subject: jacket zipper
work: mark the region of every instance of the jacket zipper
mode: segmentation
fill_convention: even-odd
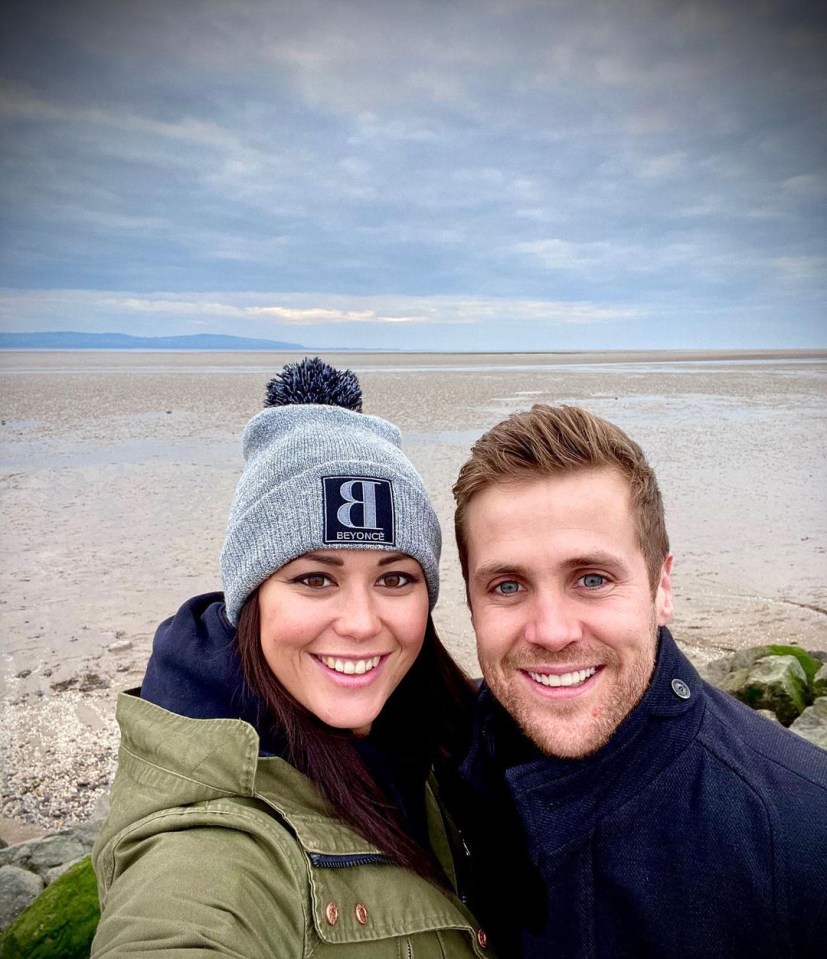
[[[315,853],[309,853],[310,862],[315,866],[323,868],[345,868],[371,864],[392,865],[393,861],[388,857],[378,853],[348,854],[339,855]]]

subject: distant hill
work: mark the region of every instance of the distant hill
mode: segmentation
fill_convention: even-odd
[[[212,350],[225,351],[242,350],[265,351],[298,350],[306,349],[302,344],[215,334],[204,334],[156,337],[141,337],[118,333],[87,333],[66,331],[66,332],[0,333],[0,350],[18,349],[65,350]]]

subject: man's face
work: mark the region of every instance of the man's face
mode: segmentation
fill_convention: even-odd
[[[672,618],[671,555],[664,562],[653,600],[644,557],[636,540],[628,482],[615,470],[601,469],[488,487],[473,496],[467,506],[468,590],[481,667],[490,691],[545,754],[576,758],[600,749],[639,701],[648,685],[655,662],[657,629]]]

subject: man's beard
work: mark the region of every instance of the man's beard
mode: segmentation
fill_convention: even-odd
[[[481,657],[482,672],[493,694],[529,739],[545,754],[568,758],[582,758],[596,751],[606,744],[629,713],[638,705],[648,686],[655,663],[657,629],[653,614],[651,627],[652,643],[641,650],[634,660],[624,659],[612,648],[599,643],[578,644],[558,654],[543,653],[535,656],[525,649],[505,657],[500,668],[492,669],[491,664]],[[515,673],[542,666],[568,666],[600,665],[604,674],[597,679],[602,686],[596,699],[588,693],[589,707],[580,697],[562,698],[545,702],[540,695],[533,696],[530,689],[522,689],[523,682]],[[501,679],[503,672],[510,678],[505,681]]]

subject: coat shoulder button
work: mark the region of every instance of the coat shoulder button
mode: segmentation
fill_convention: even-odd
[[[355,918],[358,924],[362,925],[366,925],[368,921],[368,915],[366,907],[361,903],[357,903],[355,907]]]
[[[691,695],[691,691],[688,685],[683,680],[675,678],[671,682],[671,687],[675,695],[679,698],[685,700],[689,699]]]
[[[485,931],[481,927],[477,932],[476,937],[478,944],[481,949],[486,949],[488,944],[488,937]]]
[[[329,901],[325,907],[325,918],[330,927],[337,923],[339,916],[339,912],[337,904],[333,901]]]

